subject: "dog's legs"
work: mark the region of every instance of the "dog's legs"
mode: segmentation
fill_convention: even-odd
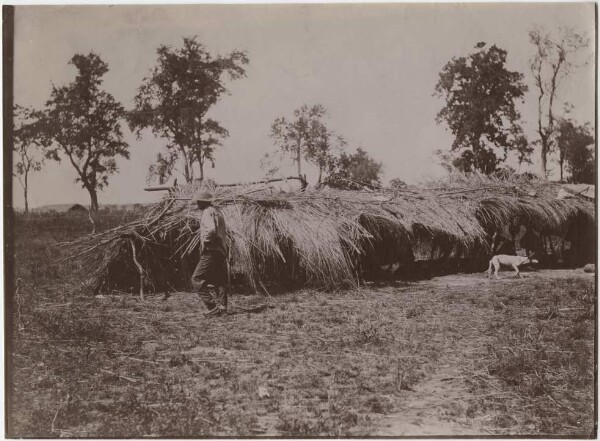
[[[500,279],[498,275],[498,274],[500,267],[500,263],[498,262],[494,262],[495,277],[496,279]]]
[[[512,266],[513,268],[516,272],[516,278],[521,278],[518,266],[517,264],[513,264]]]
[[[488,279],[490,279],[492,274],[493,269],[493,265],[491,260],[490,259],[488,270],[486,271],[487,273]]]

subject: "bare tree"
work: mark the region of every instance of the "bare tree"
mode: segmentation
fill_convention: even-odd
[[[19,105],[15,105],[13,110],[14,114],[14,134],[13,151],[16,155],[13,174],[18,180],[23,189],[24,195],[25,213],[29,213],[28,193],[29,191],[29,176],[31,172],[40,171],[44,163],[44,147],[48,145],[44,143],[44,137],[41,131],[40,118],[40,112]]]
[[[586,61],[578,63],[577,59],[581,51],[589,45],[589,39],[570,28],[559,28],[559,36],[556,38],[542,28],[537,28],[529,31],[529,39],[536,49],[535,55],[531,58],[529,66],[533,76],[535,85],[538,91],[538,123],[537,132],[540,139],[536,141],[541,147],[541,161],[542,175],[545,179],[548,174],[548,156],[554,147],[557,118],[555,114],[555,106],[557,99],[557,92],[562,82],[566,78],[577,68],[585,65]]]

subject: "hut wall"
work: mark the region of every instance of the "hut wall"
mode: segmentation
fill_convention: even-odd
[[[571,242],[571,248],[564,253],[564,261],[566,265],[573,267],[581,267],[588,263],[595,263],[597,250],[597,231],[595,223],[590,219],[584,216],[580,215],[573,222],[567,232],[565,239]]]

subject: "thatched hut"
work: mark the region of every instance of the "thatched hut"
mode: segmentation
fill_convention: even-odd
[[[303,284],[330,287],[355,284],[365,277],[376,277],[378,267],[395,264],[401,273],[413,272],[414,260],[432,260],[466,259],[485,266],[493,233],[516,221],[545,236],[565,231],[575,220],[584,218],[593,223],[595,214],[594,204],[582,198],[555,199],[559,188],[552,184],[516,178],[502,180],[479,176],[456,175],[437,182],[430,182],[423,186],[381,191],[346,191],[329,189],[282,192],[266,186],[213,187],[214,202],[223,212],[228,230],[230,272],[233,278],[258,290],[270,283],[285,285]],[[199,211],[194,202],[195,195],[207,188],[200,183],[174,189],[160,202],[152,206],[136,221],[113,230],[83,238],[74,244],[77,249],[74,255],[83,258],[87,268],[87,281],[97,289],[138,289],[141,284],[156,291],[185,289],[198,256]]]
[[[87,208],[80,204],[73,204],[67,211],[68,213],[73,214],[87,214],[88,212]]]

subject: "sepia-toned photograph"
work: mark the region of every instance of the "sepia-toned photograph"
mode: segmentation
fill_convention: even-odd
[[[4,261],[6,438],[463,438],[597,438],[597,282],[596,129],[597,3],[414,3],[110,5],[3,5]]]

